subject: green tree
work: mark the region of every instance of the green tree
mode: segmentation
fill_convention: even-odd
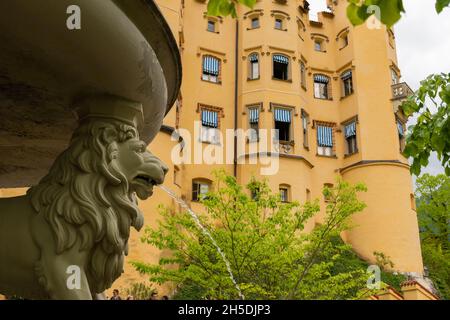
[[[365,264],[355,256],[350,246],[342,242],[339,235],[350,226],[347,218],[364,209],[365,205],[357,199],[357,194],[366,188],[360,184],[354,186],[340,180],[334,188],[324,188],[324,195],[328,200],[323,222],[308,233],[304,232],[306,222],[320,211],[318,201],[301,205],[295,202],[283,203],[278,194],[272,194],[266,182],[253,180],[244,188],[233,178],[220,171],[217,175],[216,190],[210,193],[202,201],[206,212],[200,215],[200,221],[210,233],[227,258],[237,283],[247,299],[355,299],[374,292],[359,290],[364,288],[368,277]],[[158,264],[148,264],[141,262],[133,262],[137,270],[150,276],[151,281],[160,284],[171,282],[177,285],[179,294],[174,298],[193,299],[239,299],[235,286],[229,276],[226,266],[212,242],[200,229],[188,213],[174,213],[170,209],[161,207],[161,219],[155,228],[148,227],[142,240],[162,250],[168,250],[173,253],[168,257],[161,258]],[[253,192],[253,198],[247,194]]]
[[[436,152],[440,161],[445,169],[446,174],[450,176],[450,110],[449,106],[450,100],[450,73],[446,74],[432,75],[421,82],[421,88],[404,102],[401,107],[406,116],[410,116],[414,114],[418,114],[417,123],[411,127],[411,132],[408,136],[406,145],[404,151],[405,156],[413,158],[413,163],[411,167],[411,172],[418,176],[421,171],[421,167],[427,166],[429,157],[432,151]],[[429,103],[433,104],[435,110],[430,110]]]
[[[417,205],[417,210],[419,222],[421,239],[422,251],[424,263],[429,270],[430,277],[436,286],[442,298],[450,299],[450,178],[442,174],[435,176],[425,174],[417,179],[417,187],[416,191]]]

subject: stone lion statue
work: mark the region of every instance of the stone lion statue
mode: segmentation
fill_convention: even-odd
[[[0,199],[0,293],[8,295],[15,295],[30,299],[97,299],[123,272],[124,257],[128,250],[128,240],[131,226],[138,230],[143,226],[143,217],[137,205],[136,195],[141,199],[147,199],[152,193],[153,186],[161,184],[168,169],[160,160],[147,151],[145,142],[141,141],[136,127],[120,120],[94,117],[85,119],[74,133],[69,146],[55,161],[47,176],[42,179],[38,185],[30,188],[26,195],[14,198]]]

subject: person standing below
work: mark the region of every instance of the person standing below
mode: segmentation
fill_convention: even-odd
[[[122,300],[119,294],[119,290],[118,289],[114,289],[113,291],[113,295],[110,300]]]

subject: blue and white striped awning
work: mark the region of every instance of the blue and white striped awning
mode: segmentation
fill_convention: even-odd
[[[314,81],[317,82],[327,84],[329,83],[329,77],[328,77],[324,75],[319,74],[315,74],[314,77]]]
[[[202,125],[205,126],[214,128],[218,128],[218,112],[214,111],[206,110],[202,110]]]
[[[254,124],[259,122],[259,109],[257,108],[252,108],[250,109],[249,110],[249,122]]]
[[[206,73],[214,75],[219,75],[220,65],[220,60],[212,56],[204,56],[203,59],[203,72]]]
[[[332,127],[324,126],[319,126],[321,125],[317,126],[317,133],[318,145],[322,147],[332,147],[333,145],[333,136]]]
[[[356,122],[353,122],[345,126],[345,138],[350,138],[348,137],[356,136]]]
[[[258,55],[257,53],[253,53],[249,55],[249,61],[252,62],[258,62]]]
[[[274,115],[275,121],[279,122],[290,123],[291,123],[291,111],[287,109],[275,108],[274,111]]]
[[[289,58],[283,55],[276,54],[274,55],[273,56],[273,61],[276,62],[286,64],[290,63],[289,62]]]
[[[404,129],[403,124],[399,121],[397,121],[397,125],[399,136],[404,137]]]
[[[341,75],[341,78],[342,80],[346,80],[352,78],[352,72],[353,71],[349,70],[345,72]]]

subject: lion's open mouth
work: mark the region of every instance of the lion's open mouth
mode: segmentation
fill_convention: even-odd
[[[141,175],[137,175],[134,179],[134,181],[146,186],[151,187],[158,184],[154,179],[149,176],[140,174]]]

